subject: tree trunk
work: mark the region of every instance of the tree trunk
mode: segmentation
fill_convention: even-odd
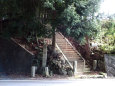
[[[56,41],[55,32],[55,27],[53,27],[52,38],[52,46],[54,52],[55,50],[55,45]]]
[[[0,30],[1,33],[2,31],[2,20],[1,18]]]
[[[85,48],[86,52],[86,57],[89,58],[90,58],[90,46],[88,36],[85,36],[86,40]]]

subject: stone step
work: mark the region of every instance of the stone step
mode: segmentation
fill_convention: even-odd
[[[75,51],[71,51],[67,50],[68,51],[65,50],[63,50],[61,51],[67,55],[74,56],[80,56],[78,55],[77,55]]]
[[[85,71],[82,69],[77,69],[77,71],[78,73],[83,72]]]
[[[72,48],[69,44],[63,43],[59,43],[57,42],[58,45],[63,47],[67,46],[65,47],[69,47],[70,46]]]
[[[57,42],[58,45],[63,46],[71,46],[68,44],[63,42],[59,43],[61,42]]]
[[[55,36],[57,37],[56,40],[59,39],[66,39],[64,37],[60,36]]]
[[[68,58],[68,60],[72,62],[77,60],[77,58]]]
[[[57,43],[58,45],[59,46],[63,48],[66,48],[71,47],[72,48],[70,45],[62,43],[63,44]]]
[[[89,65],[85,65],[86,68],[89,68]]]
[[[62,49],[60,50],[67,51],[75,51],[73,50],[70,48],[63,47],[65,48],[59,47]],[[76,51],[75,53],[77,54]]]
[[[75,50],[66,48],[64,49],[62,48],[63,51],[74,51],[76,54]]]
[[[73,51],[75,51],[70,48],[72,47],[64,47],[58,46],[62,49],[61,50],[67,51],[65,50],[70,51],[68,50]],[[77,54],[76,51],[75,53]]]
[[[56,38],[56,41],[65,41],[66,42],[65,38]]]
[[[78,60],[76,59],[80,57],[69,57],[65,56],[67,57],[69,61],[73,61]]]
[[[66,42],[61,42],[57,41],[56,43],[58,44],[65,45],[70,45]]]
[[[77,55],[75,51],[71,50],[63,50],[61,51],[68,54],[69,52],[69,55]]]
[[[89,70],[84,70],[84,73],[88,73],[92,71]]]
[[[65,39],[60,39],[56,40],[56,43],[64,43],[62,42],[67,43]]]
[[[78,66],[77,65],[78,68],[83,67],[85,66],[82,64],[77,64]]]
[[[73,50],[73,48],[69,45],[62,45],[58,44],[58,46],[59,46],[63,49],[68,49],[68,48]]]
[[[71,57],[78,58],[80,56],[74,55],[65,54],[65,56],[69,57],[67,58]]]
[[[60,36],[56,36],[56,40],[59,39],[66,39],[64,37]]]
[[[84,73],[88,72],[91,72],[89,68],[87,68],[83,69],[83,67],[81,68],[77,68],[77,71],[80,72],[86,72]]]
[[[59,47],[63,49],[72,48],[72,47],[68,45],[66,46],[67,45],[62,45],[58,44]]]
[[[71,48],[63,48],[63,50],[68,51],[75,51]]]
[[[78,63],[80,63],[84,62],[84,60],[77,60]]]
[[[81,57],[75,52],[74,50],[74,52],[66,53],[64,54],[69,55],[73,56],[71,55],[73,55]],[[63,51],[63,50],[62,49],[62,51]]]
[[[56,34],[56,37],[65,38],[60,35],[61,34]]]
[[[74,52],[69,52],[67,53],[65,52],[66,55],[75,56],[80,56],[78,55]]]
[[[77,55],[75,51],[73,50],[66,50],[62,49],[62,51],[66,53],[70,53],[71,55],[76,54]]]
[[[74,50],[66,51],[63,50],[63,52],[68,53],[76,53]]]
[[[85,71],[90,71],[92,69],[88,68],[85,68]]]

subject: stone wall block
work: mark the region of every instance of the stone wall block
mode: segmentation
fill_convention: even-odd
[[[106,55],[104,56],[105,60],[105,66],[107,74],[109,77],[115,77],[115,55]]]

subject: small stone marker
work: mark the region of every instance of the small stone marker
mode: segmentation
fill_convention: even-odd
[[[96,70],[97,66],[97,60],[93,60],[93,70]]]
[[[32,66],[31,71],[31,77],[35,77],[36,67],[37,66]]]
[[[77,75],[77,61],[74,61],[73,65],[74,75]]]
[[[49,68],[47,67],[45,67],[45,76],[48,77],[49,77]]]

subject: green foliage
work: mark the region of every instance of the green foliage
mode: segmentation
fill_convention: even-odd
[[[71,29],[71,27],[73,27],[76,23],[80,22],[79,17],[80,16],[76,13],[75,9],[76,9],[73,5],[69,5],[68,8],[65,9],[63,13],[62,11],[61,18],[63,21],[61,22],[65,25],[63,26],[67,26],[66,27]]]
[[[100,30],[100,34],[99,32],[97,39],[98,39],[98,43],[99,41],[102,45],[99,47],[106,53],[115,53],[115,21],[113,20],[109,20],[105,21],[102,21],[102,26]]]
[[[46,24],[51,24],[52,29],[54,29],[63,26],[64,31],[63,32],[68,35],[73,37],[77,40],[81,42],[83,42],[85,38],[85,36],[91,36],[95,33],[97,32],[97,23],[94,15],[95,13],[98,9],[100,0],[0,0],[0,20],[2,20],[4,19],[9,21],[3,32],[7,34],[6,36],[23,36],[28,37],[31,33],[32,32],[39,37],[47,36],[47,32],[50,33],[49,29],[47,29]]]
[[[53,26],[55,21],[55,27],[58,27],[63,26],[63,30],[62,32],[67,35],[70,36],[74,37],[77,41],[82,42],[82,43],[85,42],[85,36],[89,36],[90,37],[98,32],[98,30],[97,32],[99,26],[97,21],[96,20],[94,15],[96,11],[97,12],[99,5],[100,0],[61,0],[61,5],[57,5],[60,3],[56,1],[58,0],[48,0],[45,2],[50,2],[50,6],[48,6],[48,3],[46,7],[51,8],[52,8],[53,12],[54,10],[56,15],[55,17],[57,18],[53,21]]]
[[[45,18],[43,16],[45,13],[45,8],[43,6],[43,2],[40,0],[0,0],[0,20],[4,21],[3,22],[3,30],[1,34],[1,35],[5,37],[9,37],[14,36],[23,37],[27,38],[28,36],[28,35],[32,37],[36,35],[40,37],[43,37],[47,35],[47,32],[49,32],[49,29],[46,29],[45,22]],[[31,35],[31,32],[35,34],[33,35]]]
[[[54,5],[53,7],[54,1],[52,0],[48,1],[50,0],[46,0],[46,2],[44,2],[44,7],[51,8],[53,10],[55,10]]]

